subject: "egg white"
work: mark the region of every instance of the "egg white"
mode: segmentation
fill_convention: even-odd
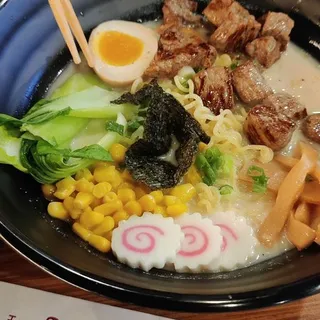
[[[97,75],[105,82],[113,86],[125,86],[130,84],[139,77],[141,77],[152,61],[158,49],[158,36],[156,32],[138,23],[118,20],[113,20],[102,23],[93,30],[89,40],[89,44],[94,60],[94,69]],[[117,31],[140,39],[144,44],[142,53],[139,58],[130,64],[122,66],[117,66],[111,65],[104,61],[100,54],[98,48],[99,39],[102,33],[108,32],[109,31]]]

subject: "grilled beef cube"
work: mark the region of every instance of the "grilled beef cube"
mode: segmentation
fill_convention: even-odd
[[[269,96],[265,99],[263,100],[262,104],[274,108],[277,112],[282,114],[295,121],[303,119],[307,116],[307,111],[304,105],[303,105],[295,98],[288,94],[284,93],[277,93]]]
[[[302,126],[302,130],[306,137],[307,137],[313,141],[320,144],[320,114],[312,114],[314,115],[310,115],[304,122]]]
[[[269,12],[259,19],[259,20],[263,25],[261,32],[261,36],[273,36],[276,40],[280,42],[282,52],[286,49],[287,45],[290,40],[289,36],[294,25],[294,21],[286,14],[277,12]]]
[[[199,45],[205,41],[201,37],[198,32],[191,28],[184,26],[174,24],[166,25],[162,25],[160,28],[159,51],[164,51],[173,52],[179,49],[183,49],[189,45]]]
[[[195,75],[194,80],[196,91],[203,101],[204,105],[210,109],[214,114],[218,115],[221,109],[232,109],[234,106],[233,88],[232,85],[231,73],[228,68],[222,67],[212,67],[201,71]]]
[[[208,6],[207,6],[203,12],[206,17],[214,26],[218,27],[226,21],[237,21],[248,18],[250,15],[248,11],[244,8],[237,2],[232,0],[212,0]]]
[[[237,50],[241,50],[247,43],[253,40],[257,37],[260,30],[261,26],[254,18],[253,16],[249,16],[249,18],[240,20],[228,20],[221,24],[214,32],[210,38],[210,43],[218,50],[224,52],[232,52]]]
[[[273,93],[271,88],[267,85],[264,78],[252,61],[248,61],[238,67],[234,70],[232,75],[233,85],[238,95],[243,102],[253,105],[261,102],[265,98]]]
[[[244,124],[244,130],[248,138],[251,143],[260,145],[264,145],[270,148],[275,151],[281,150],[284,147],[289,143],[293,133],[295,127],[295,123],[290,119],[284,115],[277,113],[276,110],[271,107],[262,105],[257,105],[250,110],[247,116],[246,120]]]
[[[246,51],[249,56],[253,58],[256,58],[259,63],[267,68],[268,68],[272,65],[279,59],[281,55],[280,48],[280,44],[274,37],[270,36],[266,36],[264,37],[258,38],[254,40],[246,45]]]
[[[206,68],[211,66],[217,55],[215,48],[204,41],[194,29],[189,28],[177,25],[169,25],[162,29],[162,33],[160,37],[158,51],[155,57],[145,73],[145,76],[151,78],[158,77],[162,78],[175,76],[182,67],[186,66],[190,66],[194,68]]]
[[[187,23],[196,24],[200,22],[201,18],[200,16],[195,14],[195,12],[197,9],[197,2],[190,0],[165,0],[164,4],[162,9],[163,13],[164,24],[179,23]]]

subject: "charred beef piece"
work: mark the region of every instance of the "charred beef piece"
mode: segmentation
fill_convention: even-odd
[[[257,105],[250,110],[247,116],[246,120],[244,124],[244,130],[248,138],[251,143],[256,144],[264,145],[270,148],[275,151],[279,150],[286,146],[289,142],[292,136],[295,127],[295,123],[290,119],[284,115],[277,113],[275,109],[269,106],[261,105]]]
[[[218,115],[221,109],[232,109],[234,106],[233,88],[232,85],[231,73],[228,68],[222,67],[212,67],[201,71],[195,75],[194,80],[196,91],[203,101],[204,105],[210,109],[214,114]]]
[[[234,70],[232,75],[233,85],[238,95],[243,102],[253,105],[261,102],[265,98],[273,93],[270,87],[266,83],[264,78],[252,61],[248,61],[238,67]]]
[[[159,51],[169,52],[166,54],[170,55],[168,53],[183,49],[190,45],[199,45],[205,41],[200,37],[199,33],[192,28],[179,25],[171,24],[169,25],[162,25],[160,28]]]
[[[177,25],[171,25],[169,26],[165,26],[162,31],[159,42],[159,49],[154,59],[146,71],[145,76],[149,78],[162,78],[175,76],[182,67],[186,66],[190,66],[194,68],[206,68],[211,66],[217,55],[215,48],[204,41],[194,29],[189,28]]]
[[[265,99],[263,100],[262,104],[273,108],[277,111],[276,112],[280,113],[286,116],[292,120],[295,121],[303,119],[307,116],[307,111],[304,105],[303,105],[295,98],[288,94],[284,93],[277,93],[269,96]]]
[[[269,12],[259,19],[259,20],[263,25],[261,32],[261,36],[273,36],[276,40],[280,42],[282,52],[286,49],[287,45],[290,40],[289,36],[291,31],[294,26],[294,21],[286,14],[278,12]]]
[[[187,23],[196,24],[200,22],[201,18],[200,16],[195,14],[195,12],[197,9],[197,2],[190,0],[165,0],[164,4],[162,9],[163,13],[164,24],[179,23]]]
[[[227,52],[232,52],[237,50],[241,50],[248,43],[255,39],[258,35],[261,27],[260,23],[257,22],[253,16],[249,16],[248,18],[239,20],[228,20],[222,23],[214,32],[211,36],[209,41],[218,51]]]
[[[215,30],[210,39],[210,43],[215,46],[216,49],[224,52],[227,51],[231,52],[239,49],[240,50],[249,42],[253,40],[258,36],[261,26],[250,13],[237,2],[232,0],[213,0],[204,11],[204,13],[208,20],[218,28]]]
[[[218,27],[222,24],[227,21],[237,21],[248,18],[251,14],[237,2],[232,0],[212,0],[208,6],[207,6],[203,12],[207,18],[214,26]]]
[[[256,58],[259,63],[267,68],[268,68],[272,65],[280,58],[281,54],[280,48],[280,44],[274,37],[270,36],[264,36],[266,37],[261,37],[254,40],[246,45],[246,52],[251,58]]]
[[[315,114],[308,117],[307,117],[302,126],[302,130],[305,136],[312,140],[313,141],[320,144],[320,114]]]

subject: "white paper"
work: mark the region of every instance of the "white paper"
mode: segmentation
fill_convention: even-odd
[[[132,320],[161,320],[170,319],[161,317],[138,312],[96,303],[51,293],[2,282],[0,282],[0,320],[121,320],[129,319]]]

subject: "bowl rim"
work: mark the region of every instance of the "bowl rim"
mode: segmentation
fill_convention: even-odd
[[[0,222],[0,238],[12,248],[27,260],[49,274],[65,282],[82,289],[98,294],[102,294],[111,298],[136,304],[141,306],[167,310],[189,312],[230,312],[255,309],[279,305],[297,300],[302,298],[320,293],[320,271],[316,274],[285,285],[281,285],[259,290],[243,293],[212,295],[186,294],[169,293],[150,289],[143,289],[100,277],[91,273],[86,273],[76,267],[72,267],[61,263],[41,250],[34,247],[30,241],[17,234],[1,221]],[[0,11],[11,1],[7,0],[0,0]]]
[[[314,275],[289,284],[276,286],[265,289],[242,293],[214,295],[184,294],[171,293],[148,289],[144,289],[128,285],[100,277],[90,273],[85,273],[78,268],[65,265],[60,263],[40,250],[34,248],[28,240],[24,240],[6,227],[1,221],[0,224],[0,237],[13,249],[25,258],[44,271],[72,285],[97,294],[102,294],[116,300],[127,301],[145,307],[167,310],[189,312],[230,312],[255,309],[279,305],[297,300],[302,298],[320,293],[320,272]]]

